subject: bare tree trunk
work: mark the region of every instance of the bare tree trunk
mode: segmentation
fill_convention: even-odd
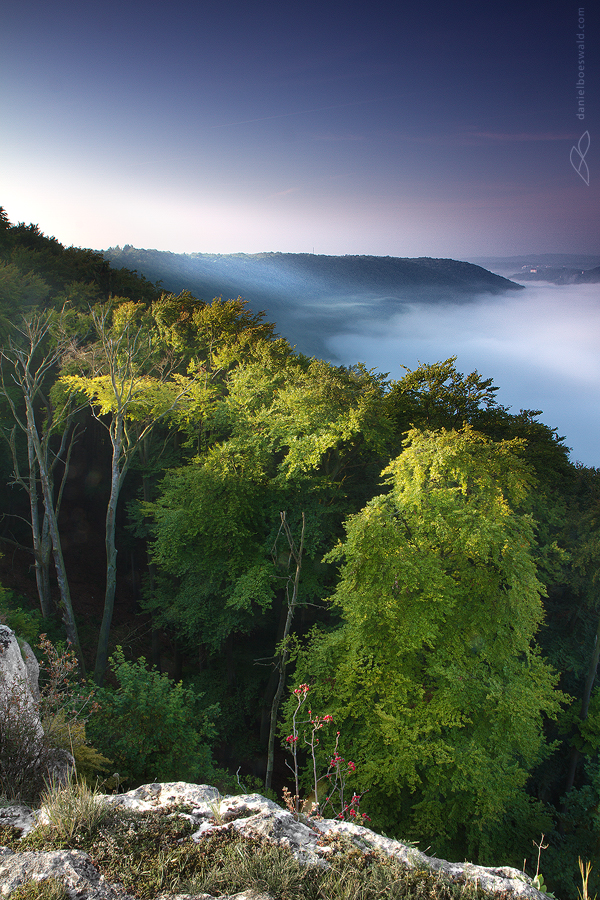
[[[0,348],[0,357],[10,365],[12,381],[17,385],[25,406],[25,418],[18,409],[5,384],[3,370],[1,374],[2,392],[10,407],[17,425],[26,436],[29,468],[28,483],[20,476],[13,430],[9,441],[13,457],[16,480],[29,494],[33,550],[36,570],[36,580],[42,613],[45,618],[52,610],[49,569],[51,553],[54,558],[60,594],[60,607],[67,637],[77,657],[81,673],[85,676],[85,666],[72,605],[58,527],[58,515],[71,452],[76,432],[74,428],[68,449],[63,476],[57,499],[54,498],[53,472],[65,449],[67,437],[74,412],[67,401],[59,417],[63,430],[58,453],[51,453],[50,442],[56,424],[54,407],[44,393],[44,383],[52,374],[66,346],[65,340],[59,339],[47,353],[42,350],[43,344],[49,334],[53,316],[49,314],[26,319],[17,330],[23,339],[22,346],[11,340],[8,349]],[[39,401],[45,409],[46,419],[40,430],[36,421],[34,404]],[[41,486],[44,515],[40,529],[38,486],[38,472]],[[35,359],[40,350],[42,354],[39,364]]]
[[[45,513],[52,542],[53,554],[60,595],[60,607],[68,641],[71,645],[76,655],[81,673],[85,676],[85,664],[72,605],[68,581],[63,555],[53,494],[53,488],[51,476],[47,464],[47,455],[43,451],[36,426],[34,412],[30,396],[25,396],[28,433],[32,440],[39,470]]]
[[[48,618],[52,613],[51,599],[49,591],[49,577],[44,578],[44,559],[39,517],[38,498],[37,466],[32,438],[28,435],[27,443],[29,471],[29,486],[28,491],[30,506],[32,541],[35,563],[35,574],[39,600],[43,618]]]
[[[116,536],[116,514],[120,488],[128,467],[126,459],[121,469],[123,450],[123,421],[122,416],[116,415],[110,431],[113,450],[111,470],[111,487],[109,501],[107,507],[105,531],[106,565],[106,577],[105,596],[103,616],[98,641],[94,675],[94,679],[97,685],[102,685],[108,662],[108,648],[113,615],[116,591],[117,559]]]
[[[290,557],[296,564],[296,568],[291,599],[287,590],[288,609],[281,646],[281,651],[279,663],[279,680],[271,708],[271,716],[265,782],[265,787],[268,791],[271,787],[274,763],[275,742],[278,712],[285,685],[286,668],[289,657],[289,650],[288,639],[298,598],[298,592],[303,553],[305,526],[305,516],[302,512],[302,525],[300,547],[297,549],[288,525],[285,512],[281,512],[281,528],[285,533],[290,549]]]
[[[52,612],[49,572],[51,553],[51,545],[44,515],[40,529],[39,501],[38,490],[38,466],[32,434],[27,433],[28,468],[29,474],[27,481],[21,476],[15,437],[16,425],[7,438],[13,461],[13,483],[18,484],[26,490],[29,499],[30,515],[30,524],[32,536],[32,550],[34,561],[37,591],[43,618],[48,618]]]
[[[152,616],[151,634],[152,660],[154,666],[160,673],[161,669],[161,649],[160,634],[154,623],[154,616]],[[150,556],[147,538],[145,538],[148,581],[148,590],[151,597],[154,593],[156,569],[155,565]],[[149,435],[148,433],[140,443],[139,451],[141,460],[144,466],[148,467],[150,463]],[[149,503],[152,499],[151,482],[149,475],[146,473],[142,475],[142,481],[143,499],[145,503]],[[144,521],[147,525],[149,518],[145,516]]]

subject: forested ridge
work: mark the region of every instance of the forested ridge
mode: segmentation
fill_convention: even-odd
[[[521,291],[522,287],[477,265],[450,259],[361,256],[333,256],[303,253],[209,254],[202,253],[182,254],[135,248],[128,245],[103,251],[104,257],[114,265],[137,270],[153,281],[167,285],[171,291],[190,290],[196,297],[211,298],[215,296],[242,297],[250,300],[254,307],[264,310],[268,319],[277,323],[278,331],[302,352],[318,357],[329,356],[328,338],[361,321],[384,321],[407,310],[414,303],[424,306],[450,303],[459,305],[468,304],[481,295],[492,297]]]
[[[396,381],[360,365],[340,367],[296,352],[261,312],[239,298],[195,298],[187,289],[174,294],[126,269],[114,269],[98,252],[65,247],[33,225],[13,224],[0,212],[2,590],[0,615],[34,647],[45,633],[61,653],[68,645],[78,661],[68,680],[72,704],[49,708],[56,736],[73,748],[81,772],[130,787],[148,781],[191,780],[263,790],[295,789],[288,763],[298,762],[304,795],[334,766],[374,829],[418,843],[439,856],[515,866],[534,874],[540,836],[545,835],[540,871],[557,897],[577,897],[578,859],[600,860],[600,691],[596,680],[599,644],[600,472],[571,463],[564,440],[532,411],[513,412],[497,403],[492,377],[460,373],[460,360],[430,361]],[[52,652],[43,641],[39,654],[52,671]]]

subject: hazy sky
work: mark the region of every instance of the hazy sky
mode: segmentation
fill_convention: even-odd
[[[397,2],[198,0],[160,4],[123,0],[92,4],[65,0],[21,0],[4,5],[0,33],[0,201],[12,221],[33,221],[64,243],[99,248],[124,244],[182,252],[254,252],[264,250],[342,254],[467,257],[538,252],[598,253],[600,228],[599,28],[596,11],[573,2]],[[584,119],[578,119],[579,44],[583,44]],[[589,186],[570,163],[572,146],[576,162]]]

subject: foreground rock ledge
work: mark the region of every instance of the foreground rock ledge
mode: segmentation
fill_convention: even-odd
[[[243,835],[269,841],[288,848],[302,864],[325,865],[331,849],[321,841],[325,835],[342,835],[362,851],[377,850],[398,860],[409,869],[431,870],[451,880],[476,882],[486,892],[540,900],[545,896],[534,888],[530,878],[518,870],[510,867],[483,867],[465,863],[453,863],[427,856],[413,847],[381,836],[362,826],[330,819],[311,819],[309,824],[297,822],[289,812],[258,794],[222,797],[212,786],[175,782],[148,784],[121,795],[101,795],[101,799],[117,809],[140,811],[164,811],[167,815],[175,808],[198,828],[191,838],[197,842],[231,824]],[[17,852],[0,847],[0,896],[8,896],[20,884],[29,879],[41,880],[53,876],[63,878],[73,900],[133,900],[117,885],[108,883],[93,866],[86,854],[78,851]],[[37,813],[20,807],[18,817],[9,808],[0,810],[0,824],[10,824],[27,833],[39,822],[44,822],[44,810]],[[267,900],[267,896],[252,891],[234,895],[235,900]],[[155,900],[187,900],[188,895],[162,895]],[[199,893],[196,900],[210,900],[209,895]]]

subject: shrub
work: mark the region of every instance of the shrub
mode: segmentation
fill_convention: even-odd
[[[10,590],[0,585],[0,622],[8,625],[18,636],[33,646],[36,643],[41,630],[43,619],[38,609],[30,610],[26,609],[24,605],[25,601]]]
[[[86,723],[96,707],[95,688],[91,688],[77,677],[78,663],[74,651],[53,645],[43,633],[37,646],[42,650],[40,715],[47,742],[52,747],[68,751],[74,758],[78,777],[93,780],[100,773],[106,774],[111,762],[88,742],[86,734]]]
[[[39,647],[43,651],[41,696],[39,702],[32,701],[26,680],[12,684],[9,689],[1,690],[0,715],[0,795],[36,804],[50,774],[55,768],[59,756],[55,750],[64,750],[73,754],[80,776],[91,778],[99,771],[105,771],[109,761],[90,746],[86,739],[85,722],[93,707],[93,692],[79,682],[73,674],[77,664],[74,654],[70,650],[58,649],[42,634]]]
[[[219,707],[215,705],[202,709],[200,703],[202,696],[161,674],[148,668],[144,659],[131,662],[125,660],[122,650],[118,648],[110,661],[118,685],[117,689],[102,688],[96,696],[99,706],[89,721],[88,732],[95,747],[110,756],[121,778],[138,785],[149,781],[208,780],[214,771],[208,742],[215,736],[212,720],[218,715]]]
[[[100,774],[107,775],[112,762],[87,741],[85,721],[69,721],[64,711],[60,711],[55,717],[43,719],[42,723],[47,740],[53,747],[68,751],[73,757],[78,778],[93,782]]]

